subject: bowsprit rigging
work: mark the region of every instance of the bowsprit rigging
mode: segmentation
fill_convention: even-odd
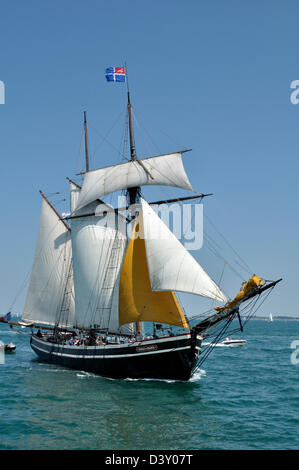
[[[86,169],[82,186],[70,179],[70,215],[63,218],[42,191],[40,223],[32,272],[21,322],[7,322],[31,328],[31,347],[42,360],[115,378],[152,378],[188,380],[207,357],[211,350],[203,348],[203,339],[214,337],[213,343],[219,341],[232,325],[234,319],[238,319],[238,327],[242,330],[258,300],[281,280],[267,282],[254,274],[242,286],[240,292],[232,299],[228,299],[219,286],[187,250],[153,209],[152,205],[201,199],[211,194],[204,194],[147,202],[142,193],[142,187],[159,185],[183,189],[189,191],[193,190],[183,164],[184,150],[142,159],[137,156],[134,139],[130,93],[127,87],[128,138],[130,149],[130,160],[112,166],[91,170],[88,149],[87,118],[84,112],[85,162]],[[193,294],[209,299],[220,304],[200,318],[186,315],[178,299],[178,292]],[[104,202],[102,198],[118,191],[126,191],[126,204],[116,208]],[[110,74],[110,81],[118,75]],[[242,316],[242,311],[248,313],[246,318]]]

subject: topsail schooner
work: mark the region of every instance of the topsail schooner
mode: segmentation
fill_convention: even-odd
[[[128,128],[130,141],[130,161],[90,171],[89,164],[86,114],[84,115],[86,170],[82,187],[70,179],[70,215],[64,219],[41,191],[42,204],[38,237],[32,272],[21,324],[32,328],[31,347],[42,360],[111,377],[122,378],[154,378],[188,380],[196,370],[200,361],[203,337],[217,326],[230,323],[237,317],[241,327],[240,307],[274,286],[277,282],[263,281],[257,276],[252,276],[235,298],[229,301],[218,286],[173,234],[142,196],[141,187],[145,185],[163,185],[193,190],[184,168],[182,158],[184,151],[142,159],[137,159],[134,142],[130,93],[127,89]],[[181,308],[175,293],[180,291],[210,298],[224,304],[193,326]],[[126,190],[127,207],[115,209],[101,200],[105,196],[119,190]],[[149,337],[144,330],[145,322],[152,324],[153,332]],[[189,198],[204,198],[203,194]]]

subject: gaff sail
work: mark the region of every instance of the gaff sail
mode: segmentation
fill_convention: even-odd
[[[47,202],[43,199],[42,204],[39,229],[34,260],[29,287],[26,299],[22,320],[31,323],[36,322],[42,324],[55,325],[59,316],[65,293],[66,284],[70,276],[72,256],[70,232],[62,221]],[[73,295],[70,295],[70,299],[67,318],[67,324],[72,325],[74,317],[74,302]]]

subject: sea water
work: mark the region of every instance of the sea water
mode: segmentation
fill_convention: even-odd
[[[0,341],[6,343],[13,342],[17,346],[15,354],[6,354],[4,364],[0,364],[0,449],[59,449],[150,450],[169,449],[195,450],[202,449],[299,449],[299,366],[294,348],[294,341],[299,341],[299,321],[276,321],[272,322],[253,320],[246,325],[245,333],[233,336],[247,340],[244,346],[215,348],[196,374],[189,382],[181,382],[165,380],[115,380],[40,362],[31,349],[29,343],[30,336],[16,334],[6,325],[0,325]]]

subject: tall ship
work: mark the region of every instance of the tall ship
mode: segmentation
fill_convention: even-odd
[[[13,326],[30,328],[30,343],[33,350],[41,360],[67,367],[115,378],[143,378],[189,380],[210,352],[203,350],[202,341],[214,332],[218,341],[227,333],[227,329],[235,319],[239,329],[243,329],[241,310],[262,298],[264,293],[271,290],[279,281],[266,281],[253,274],[234,298],[228,299],[217,284],[190,253],[153,209],[155,204],[203,200],[205,193],[162,201],[146,201],[142,191],[143,186],[163,185],[193,191],[183,163],[185,150],[142,159],[138,158],[135,147],[130,92],[127,87],[128,134],[130,157],[126,162],[91,170],[89,164],[86,112],[84,118],[85,152],[86,165],[83,185],[70,178],[70,214],[62,216],[42,191],[40,222],[32,271],[22,318],[19,322],[7,321]],[[209,313],[196,320],[185,313],[177,297],[178,291],[211,299],[219,304]],[[123,192],[125,204],[115,207],[103,201],[106,195]]]

